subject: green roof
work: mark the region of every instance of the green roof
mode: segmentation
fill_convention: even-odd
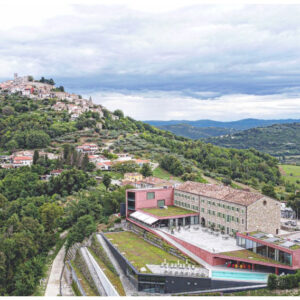
[[[158,217],[168,217],[182,215],[191,214],[195,214],[198,212],[193,211],[183,208],[175,206],[168,206],[167,209],[161,208],[145,208],[141,210],[145,212],[145,213],[149,213]]]
[[[249,260],[258,261],[275,264],[279,264],[283,265],[283,263],[281,263],[272,259],[265,257],[261,255],[248,250],[235,250],[237,251],[233,251],[220,253],[218,254],[227,256],[241,259],[245,259]]]
[[[147,242],[134,233],[126,231],[123,232],[107,233],[105,235],[110,241],[129,262],[139,271],[140,271],[143,266],[146,269],[145,273],[151,273],[146,264],[152,264],[159,265],[164,262],[165,258],[167,263],[177,263],[178,259],[181,264],[186,262],[157,247]]]

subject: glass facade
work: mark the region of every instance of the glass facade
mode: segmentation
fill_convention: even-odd
[[[254,241],[238,236],[237,239],[237,245],[255,253],[259,254],[263,256],[274,260],[280,263],[285,264],[289,266],[292,266],[292,254],[285,252],[270,246],[264,245]]]
[[[128,209],[131,210],[135,210],[135,193],[133,192],[128,192],[127,196],[128,195],[127,201],[128,199]]]

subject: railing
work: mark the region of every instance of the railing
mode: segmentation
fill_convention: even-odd
[[[76,273],[71,264],[69,260],[67,263],[71,270],[72,281],[74,281],[76,283],[79,290],[82,296],[86,296],[86,294],[76,274]]]

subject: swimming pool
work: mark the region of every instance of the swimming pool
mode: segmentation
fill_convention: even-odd
[[[215,279],[222,279],[235,280],[250,281],[254,281],[267,282],[268,276],[269,275],[265,273],[249,272],[244,272],[226,271],[212,270],[212,278]]]

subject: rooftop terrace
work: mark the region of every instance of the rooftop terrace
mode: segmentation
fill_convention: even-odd
[[[179,261],[180,264],[184,264],[186,261],[181,260],[165,251],[145,241],[135,233],[125,231],[123,232],[109,233],[105,234],[110,241],[120,252],[138,271],[146,273],[152,273],[150,269],[146,266],[150,264],[155,265],[159,265],[165,261],[170,264],[171,263],[176,263]]]
[[[289,240],[289,239],[276,236],[259,231],[255,231],[251,232],[245,233],[242,234],[247,235],[268,243],[286,248],[291,250],[295,250],[300,249],[300,244]]]
[[[160,217],[168,217],[184,215],[191,214],[197,214],[197,212],[185,209],[180,207],[174,206],[167,206],[167,208],[145,208],[141,209],[143,212],[151,214],[159,218]]]
[[[244,249],[236,245],[236,239],[228,236],[225,236],[219,233],[217,237],[216,235],[217,233],[214,234],[209,232],[207,228],[203,228],[198,225],[194,225],[189,228],[183,228],[182,226],[179,232],[175,228],[174,234],[171,234],[168,228],[162,228],[161,230],[169,234],[186,242],[195,246],[203,249],[212,253],[219,253],[227,251],[243,250]]]

